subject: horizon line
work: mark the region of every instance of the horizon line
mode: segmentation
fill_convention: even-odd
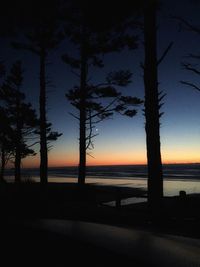
[[[117,166],[147,166],[147,163],[140,163],[136,164],[132,163],[134,164],[106,164],[92,165],[88,165],[85,167],[96,167]],[[162,165],[187,165],[191,164],[192,165],[196,164],[200,164],[200,162],[176,162],[174,163],[162,163]],[[78,167],[78,165],[66,165],[64,166],[50,166],[47,168],[63,168],[74,167]],[[41,167],[37,166],[39,167],[22,167],[22,169],[38,169]],[[8,168],[11,169],[15,169],[13,168]]]

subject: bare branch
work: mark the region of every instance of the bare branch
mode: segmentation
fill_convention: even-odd
[[[71,73],[78,77],[79,78],[80,78],[80,74],[79,74],[76,72],[72,70],[71,69]]]
[[[187,21],[180,17],[175,16],[171,17],[178,20],[181,22],[191,30],[194,32],[197,32],[195,33],[200,34],[200,28],[191,24]]]
[[[159,65],[164,59],[165,58],[172,47],[174,43],[175,42],[171,42],[163,53],[159,60],[157,61],[157,65]]]
[[[193,66],[192,64],[188,63],[182,63],[182,65],[185,69],[193,72],[199,75],[200,75],[200,71]]]
[[[100,83],[94,86],[96,87],[96,88],[105,86],[116,85],[113,83],[103,82],[105,83]]]
[[[11,152],[7,154],[5,162],[5,165],[7,165],[7,164],[11,159],[15,159],[14,158],[13,152]]]
[[[100,115],[101,114],[103,114],[105,112],[109,112],[114,111],[114,107],[113,109],[109,109],[109,107],[110,107],[116,102],[120,99],[118,98],[116,98],[108,104],[102,111],[98,112],[91,116],[91,118],[93,118]]]
[[[164,113],[165,112],[161,112],[160,114],[159,112],[159,118],[161,118]]]
[[[87,140],[91,139],[99,135],[98,132],[97,134],[89,135],[90,136],[86,137],[86,141]]]
[[[92,136],[93,130],[92,120],[91,115],[91,110],[89,110],[89,134],[86,138],[87,141],[88,139],[88,144],[86,146],[86,150],[90,148],[90,145],[93,149],[94,147],[94,146],[92,142],[92,138],[95,136]]]
[[[87,141],[88,139],[88,144],[86,146],[86,151],[90,146],[91,144],[93,148],[92,140],[91,142],[91,137],[93,129],[92,125],[91,110],[89,110],[89,134],[86,138]]]
[[[164,99],[167,94],[166,93],[162,94],[159,98],[159,102],[160,102]]]
[[[95,159],[96,158],[89,153],[86,153],[87,155]]]
[[[70,115],[78,120],[80,120],[79,117],[75,116],[73,113],[69,112],[68,112]]]
[[[182,84],[189,86],[196,90],[200,92],[200,87],[195,85],[195,84],[192,83],[187,81],[181,81]]]
[[[97,124],[104,120],[103,118],[95,121],[93,121],[93,124]]]
[[[34,142],[33,144],[26,146],[29,148],[39,143],[39,141],[36,141],[38,142]]]

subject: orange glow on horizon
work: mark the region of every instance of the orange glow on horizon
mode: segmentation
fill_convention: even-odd
[[[147,164],[145,147],[142,149],[138,148],[131,152],[126,149],[121,148],[118,151],[116,147],[106,147],[108,148],[103,150],[97,149],[91,154],[95,157],[94,158],[87,156],[87,166],[113,165],[145,165]],[[200,163],[200,155],[198,147],[191,147],[193,146],[183,147],[182,146],[178,147],[163,147],[162,152],[162,158],[163,164],[181,164]],[[51,152],[50,150],[48,163],[49,167],[56,167],[77,166],[79,161],[78,151],[72,151],[68,152],[59,150],[55,150]],[[35,157],[28,157],[22,161],[22,168],[39,168],[40,164],[39,152]],[[13,167],[13,165],[9,164],[8,167]]]
[[[116,165],[146,165],[147,163],[148,162],[144,159],[139,160],[115,159],[115,160],[110,158],[110,160],[106,159],[102,160],[97,160],[92,159],[88,160],[87,165],[90,166],[97,166]],[[78,165],[78,161],[74,160],[68,160],[68,161],[64,159],[62,160],[56,160],[52,159],[50,160],[49,161],[49,167],[59,167],[76,166]],[[191,158],[193,159],[173,159],[171,160],[167,159],[163,159],[163,164],[186,164],[199,163],[200,161],[200,160],[196,158]],[[24,168],[38,168],[39,166],[39,159],[28,159],[30,160],[26,160],[22,166]]]

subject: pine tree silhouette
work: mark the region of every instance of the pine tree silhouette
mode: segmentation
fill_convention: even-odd
[[[79,77],[79,85],[75,87],[66,94],[72,105],[78,109],[79,114],[73,116],[79,120],[79,165],[78,184],[85,184],[86,168],[86,155],[89,150],[93,148],[93,138],[98,134],[94,133],[95,125],[101,121],[112,116],[114,111],[131,117],[137,113],[134,107],[142,103],[141,100],[135,97],[126,97],[121,94],[119,90],[120,87],[126,87],[131,81],[131,74],[129,70],[122,70],[109,73],[103,82],[99,84],[89,81],[90,69],[95,67],[100,68],[104,67],[102,56],[111,52],[117,52],[126,46],[133,49],[137,47],[135,36],[123,33],[125,26],[121,25],[121,28],[117,30],[112,27],[111,19],[108,15],[106,23],[100,25],[95,8],[89,0],[86,6],[82,5],[79,1],[75,1],[67,12],[71,10],[67,17],[67,21],[66,32],[71,41],[77,48],[79,53],[79,57],[73,57],[68,54],[63,55],[63,60],[73,68],[73,72]]]
[[[15,182],[21,182],[21,160],[27,156],[31,155],[35,155],[35,151],[30,148],[33,144],[27,143],[27,138],[31,139],[35,134],[35,132],[38,126],[38,121],[35,110],[32,107],[30,103],[25,103],[25,94],[21,90],[23,82],[23,73],[21,63],[22,62],[18,61],[13,64],[10,73],[6,78],[0,90],[0,95],[1,99],[4,103],[4,110],[6,113],[8,118],[5,124],[5,126],[9,131],[6,132],[6,136],[4,135],[9,142],[7,143],[9,144],[8,151],[12,153],[14,157],[15,173]]]
[[[14,153],[13,140],[14,133],[11,126],[11,121],[7,113],[7,111],[4,107],[0,107],[0,123],[1,121],[0,128],[0,162],[1,160],[0,167],[1,165],[0,174],[0,182],[4,182],[5,181],[4,176],[5,168],[7,163],[13,154]],[[0,101],[1,99],[1,94],[0,96]]]
[[[49,3],[48,8],[48,13],[46,13],[46,5],[37,2],[34,11],[29,22],[28,33],[24,33],[27,41],[26,43],[13,42],[13,46],[17,49],[22,49],[27,50],[39,57],[40,64],[39,68],[40,90],[39,104],[40,114],[39,118],[40,124],[40,128],[38,132],[40,136],[40,180],[43,185],[47,184],[48,180],[48,143],[55,140],[63,134],[51,130],[51,124],[47,120],[46,102],[47,96],[46,97],[47,91],[48,81],[46,77],[46,67],[47,61],[50,51],[56,48],[64,36],[58,31],[56,5]],[[56,3],[58,1],[52,1]]]

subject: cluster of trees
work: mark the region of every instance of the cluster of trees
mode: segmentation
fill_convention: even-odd
[[[49,1],[48,6],[38,1],[31,1],[28,7],[26,1],[20,0],[17,5],[17,15],[8,24],[7,34],[16,31],[16,25],[24,35],[23,42],[19,41],[12,42],[13,48],[26,50],[39,58],[39,86],[40,90],[39,105],[39,117],[37,118],[36,112],[32,107],[30,103],[26,103],[25,96],[21,91],[23,76],[22,66],[19,61],[14,63],[9,74],[5,75],[3,65],[0,69],[3,80],[0,91],[1,107],[0,114],[1,118],[0,141],[1,163],[1,181],[7,161],[14,158],[15,168],[15,180],[20,182],[20,167],[22,158],[35,153],[33,149],[35,143],[40,142],[40,176],[42,184],[46,184],[48,180],[48,142],[56,139],[62,134],[52,131],[51,126],[47,119],[46,104],[46,97],[48,82],[46,78],[47,61],[51,51],[57,48],[60,43],[67,38],[79,52],[74,55],[65,52],[62,57],[63,61],[71,67],[78,80],[78,85],[67,92],[66,97],[78,112],[71,115],[79,121],[79,165],[78,184],[84,184],[86,173],[86,156],[93,147],[93,139],[96,135],[93,130],[96,124],[116,113],[131,117],[137,114],[136,107],[144,102],[133,96],[124,96],[119,89],[128,85],[131,81],[132,73],[128,69],[109,72],[101,83],[96,84],[90,80],[90,68],[104,68],[103,56],[109,53],[119,52],[125,48],[136,49],[138,45],[138,40],[134,33],[134,29],[142,30],[144,38],[144,51],[145,59],[142,65],[145,91],[144,107],[148,168],[148,199],[151,207],[157,207],[163,196],[163,183],[162,164],[160,148],[160,122],[162,101],[164,94],[158,89],[158,67],[172,47],[172,42],[158,59],[157,52],[157,25],[156,21],[158,5],[158,1],[154,0],[132,1],[125,1],[122,6],[115,1],[110,1],[109,7],[105,1],[85,1],[55,0]],[[185,68],[199,75],[199,71],[188,63],[183,63]],[[184,24],[198,34],[200,30],[182,20]],[[187,81],[182,82],[200,91],[198,86]],[[190,58],[199,60],[199,55],[191,54]],[[5,35],[5,31],[0,34]]]
[[[24,1],[20,1],[19,4],[25,12],[19,13],[16,17],[18,26],[24,37],[12,43],[13,48],[20,50],[25,50],[34,54],[39,57],[39,85],[40,89],[39,106],[39,118],[29,118],[34,120],[30,128],[29,138],[35,138],[34,134],[39,136],[40,150],[40,178],[42,184],[47,184],[48,180],[48,142],[52,140],[56,140],[61,134],[51,131],[51,124],[47,122],[46,105],[46,97],[48,82],[46,74],[47,61],[51,50],[56,49],[60,42],[67,37],[77,47],[79,54],[79,59],[67,54],[62,57],[65,62],[78,71],[79,82],[80,86],[74,87],[66,96],[79,111],[80,129],[80,154],[79,175],[78,180],[80,184],[84,184],[86,172],[86,155],[93,146],[92,138],[94,138],[93,129],[95,124],[113,115],[114,112],[131,117],[135,115],[136,111],[134,107],[142,103],[140,99],[130,96],[124,96],[119,92],[119,87],[124,87],[130,83],[132,74],[129,70],[121,70],[114,72],[110,72],[100,84],[92,84],[89,80],[89,70],[91,66],[101,68],[104,66],[102,56],[108,53],[119,51],[127,46],[131,49],[136,49],[136,38],[123,32],[125,24],[119,32],[108,15],[105,25],[100,25],[99,20],[101,16],[96,17],[99,12],[94,15],[90,10],[94,10],[95,6],[87,8],[81,1],[63,1],[60,9],[61,1],[51,1],[48,6],[48,13],[44,16],[47,7],[36,1],[30,9],[25,5]],[[1,97],[2,111],[10,100],[5,96],[9,94],[14,97],[16,89],[21,95],[19,96],[21,103],[25,98],[25,94],[19,91],[22,84],[22,76],[21,63],[18,62],[13,65],[12,73],[14,68],[19,72],[17,77],[20,81],[13,87],[8,89],[4,84],[1,87]],[[18,143],[23,144],[17,154],[10,151],[9,155],[15,154],[15,181],[20,181],[20,174],[21,158],[30,155],[34,155],[34,150],[28,150],[29,144],[25,142],[22,133],[18,133]],[[22,109],[20,116],[17,115],[18,112],[16,107],[16,123],[20,124],[20,131],[22,131],[22,117],[29,113]],[[4,144],[2,146],[2,181],[6,162],[4,148]],[[11,141],[11,150],[14,149],[16,139]],[[117,14],[115,21],[119,27],[118,17]],[[107,99],[105,106],[101,99]],[[14,25],[10,24],[17,33],[18,32]],[[25,26],[21,24],[21,20],[26,22]],[[27,149],[27,154],[21,151]],[[88,5],[93,3],[89,0]],[[10,121],[11,130],[13,128]],[[2,142],[5,143],[4,137]]]
[[[31,103],[27,102],[25,95],[22,91],[23,81],[23,73],[22,64],[19,60],[13,64],[9,73],[5,76],[1,85],[0,92],[0,98],[1,104],[0,108],[1,114],[0,147],[1,156],[0,154],[1,166],[0,177],[0,181],[4,182],[4,173],[6,164],[9,160],[14,162],[15,178],[15,182],[21,182],[21,165],[22,159],[28,156],[36,154],[35,150],[31,148],[38,143],[38,135],[41,136],[40,129],[41,119],[38,119],[36,112],[36,110],[32,107]],[[57,133],[51,132],[50,129],[50,124],[46,124],[45,128],[48,133],[48,140],[56,140],[57,136]]]

